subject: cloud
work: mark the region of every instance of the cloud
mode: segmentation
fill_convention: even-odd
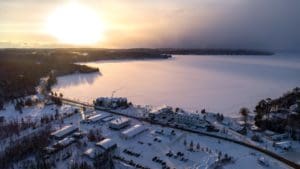
[[[178,0],[155,0],[151,1],[145,0],[101,1],[95,0],[81,0],[80,2],[85,4],[97,11],[103,18],[107,27],[107,31],[105,35],[105,41],[98,43],[99,47],[189,47],[193,48],[197,47],[218,48],[246,48],[280,50],[300,50],[300,0],[193,0],[186,1]],[[51,11],[66,1],[54,1],[46,0],[41,3],[37,0],[26,0],[22,1],[12,0],[4,0],[0,2],[0,34],[7,34],[6,39],[0,39],[0,41],[12,41],[7,37],[12,37],[16,38],[17,34],[12,31],[10,35],[2,30],[23,30],[26,31],[30,28],[31,33],[40,26]],[[33,36],[37,42],[42,37]],[[47,38],[42,38],[42,43],[47,43]],[[53,39],[49,38],[49,44],[53,44]],[[10,29],[6,25],[12,25]],[[24,41],[27,39],[20,39]]]

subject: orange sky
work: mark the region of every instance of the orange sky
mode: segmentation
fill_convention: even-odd
[[[217,47],[240,48],[298,48],[298,41],[300,44],[300,37],[295,35],[300,34],[299,30],[300,1],[288,0],[290,3],[282,2],[279,0],[267,0],[263,1],[257,0],[192,0],[188,1],[176,0],[154,0],[150,1],[146,0],[109,0],[105,1],[91,0],[77,0],[76,2],[95,12],[99,20],[104,25],[105,30],[102,34],[103,37],[96,43],[84,45],[89,47],[114,48],[147,47]],[[0,0],[0,47],[65,47],[70,45],[63,42],[46,31],[47,20],[57,8],[64,6],[74,0]]]

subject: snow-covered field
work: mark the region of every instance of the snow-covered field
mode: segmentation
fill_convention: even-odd
[[[65,97],[74,98],[84,101],[92,102],[96,97],[106,96],[110,97],[115,90],[115,96],[127,97],[132,103],[143,105],[152,105],[156,106],[164,104],[193,111],[205,108],[209,111],[222,113],[228,116],[237,116],[239,109],[243,106],[253,109],[257,102],[263,99],[270,97],[276,98],[300,84],[299,71],[300,73],[300,60],[297,55],[283,54],[278,54],[271,56],[195,56],[197,55],[184,56],[176,55],[173,59],[163,60],[125,61],[100,62],[84,63],[91,66],[99,67],[101,73],[71,75],[58,78],[58,83],[53,89],[62,92]]]
[[[14,120],[21,120],[22,118],[27,119],[38,120],[43,116],[46,115],[53,115],[57,112],[54,110],[58,109],[58,110],[61,114],[66,113],[67,113],[74,110],[74,107],[73,107],[69,105],[64,105],[60,107],[59,107],[55,105],[45,105],[43,103],[36,105],[37,106],[26,107],[21,110],[24,112],[20,113],[19,111],[15,110],[15,108],[13,104],[6,104],[5,106],[5,110],[0,110],[0,116],[2,116],[7,120],[5,121]]]

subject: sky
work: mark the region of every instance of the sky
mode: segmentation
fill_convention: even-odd
[[[102,26],[101,31],[101,38],[96,42],[92,44],[76,44],[81,46],[105,48],[130,48],[141,47],[162,48],[166,47],[191,48],[242,48],[259,49],[295,51],[300,49],[300,0],[189,0],[185,1],[181,0],[90,0],[77,0],[76,2],[93,12],[98,18],[93,22],[99,22]],[[69,0],[0,0],[0,47],[67,47],[76,45],[74,44],[62,42],[59,37],[53,36],[48,29],[49,17],[53,15],[57,9],[75,1]],[[64,30],[63,34],[71,32],[63,28],[70,26],[63,24],[54,24],[57,30]],[[89,32],[85,28],[79,29],[82,31]],[[84,23],[84,19],[79,21]]]

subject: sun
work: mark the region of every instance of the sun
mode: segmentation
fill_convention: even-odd
[[[46,28],[47,32],[58,39],[60,42],[68,44],[81,45],[95,44],[96,43],[103,38],[104,27],[99,17],[94,11],[87,7],[78,3],[73,2],[60,7],[55,10],[49,17],[47,21]]]

